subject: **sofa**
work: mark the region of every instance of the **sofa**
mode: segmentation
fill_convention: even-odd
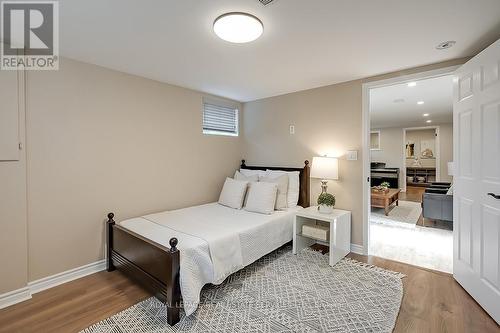
[[[453,196],[450,190],[451,184],[449,183],[432,183],[425,191],[423,195],[422,206],[423,211],[422,213],[424,218],[445,221],[453,223]]]

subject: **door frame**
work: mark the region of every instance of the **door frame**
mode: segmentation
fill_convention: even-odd
[[[402,146],[403,144],[402,163],[403,169],[400,171],[404,181],[402,183],[404,187],[400,190],[405,193],[407,188],[406,181],[406,135],[407,131],[423,130],[434,129],[436,134],[435,143],[435,153],[436,175],[436,183],[441,181],[440,152],[440,125],[435,125],[431,126],[413,127],[403,128],[403,141]]]
[[[363,154],[362,158],[363,166],[363,250],[363,255],[369,255],[369,218],[371,210],[370,205],[370,199],[371,195],[369,179],[370,175],[370,90],[377,88],[426,79],[434,78],[454,74],[455,70],[461,66],[457,65],[421,72],[375,81],[366,82],[362,84],[362,148]],[[457,144],[454,138],[453,147]]]

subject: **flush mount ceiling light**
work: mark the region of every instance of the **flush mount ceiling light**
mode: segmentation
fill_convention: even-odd
[[[218,37],[226,41],[233,43],[247,43],[255,40],[261,36],[264,28],[262,22],[256,17],[250,14],[239,12],[230,12],[232,13],[227,13],[220,16],[214,21],[213,30]]]
[[[427,120],[426,123],[432,123],[432,120]]]
[[[441,50],[450,48],[456,44],[456,41],[446,41],[437,45],[436,48],[437,50]]]
[[[408,85],[408,87],[414,87],[418,84],[415,82],[410,82],[406,85]]]
[[[418,101],[417,103],[418,105],[422,105],[426,102],[422,101]]]
[[[423,117],[428,117],[429,115],[429,113],[425,113],[424,112]]]

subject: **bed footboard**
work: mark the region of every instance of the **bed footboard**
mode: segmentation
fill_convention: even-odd
[[[180,265],[179,258],[179,250],[176,248],[178,241],[175,237],[169,240],[170,248],[163,246],[120,226],[115,223],[113,213],[109,213],[107,224],[107,270],[110,271],[117,269],[129,277],[133,279],[150,291],[167,306],[167,321],[170,325],[174,325],[180,320],[180,302],[179,269]]]

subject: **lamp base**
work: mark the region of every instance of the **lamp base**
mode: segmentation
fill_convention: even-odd
[[[322,192],[320,193],[327,193],[327,185],[328,181],[326,180],[321,180],[321,184]]]

